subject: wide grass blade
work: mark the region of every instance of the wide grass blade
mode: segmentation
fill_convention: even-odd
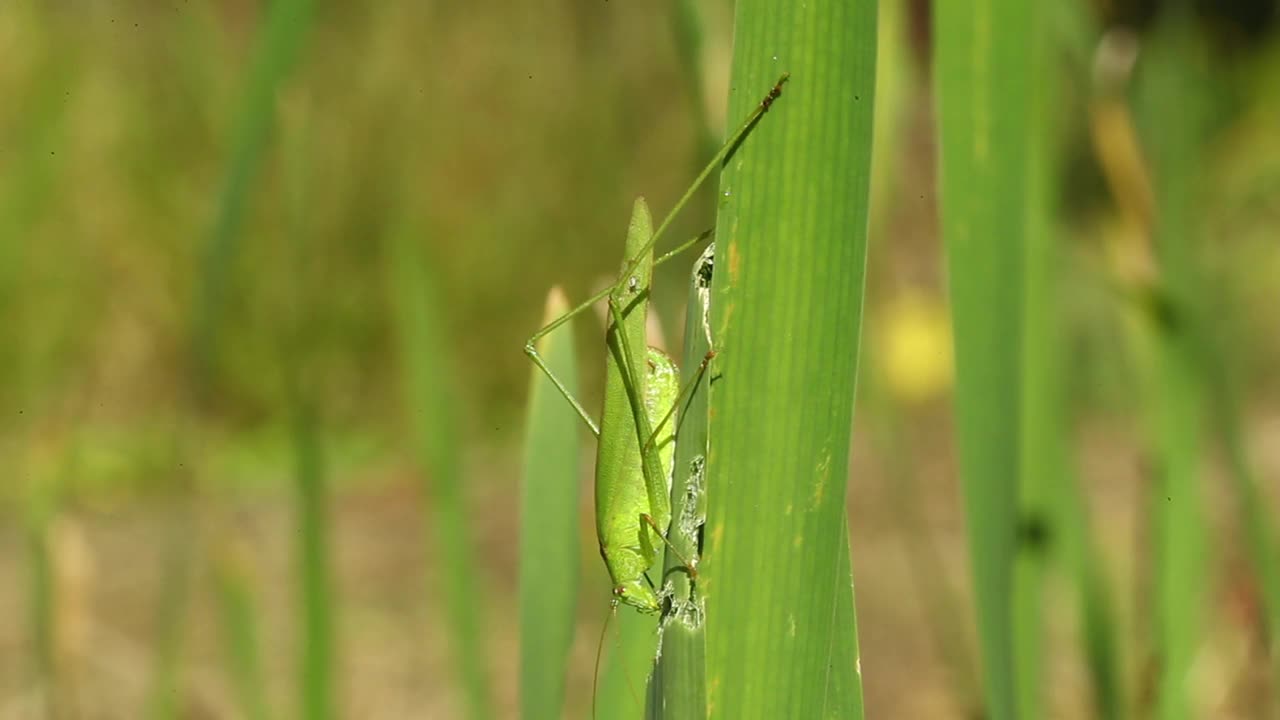
[[[448,360],[449,351],[441,325],[444,306],[436,294],[438,284],[425,263],[420,246],[420,236],[405,224],[391,232],[386,250],[392,305],[394,309],[405,406],[423,473],[427,477],[426,494],[436,556],[441,563],[440,586],[443,591],[447,632],[458,680],[463,688],[467,716],[477,720],[493,718],[480,599],[485,597],[477,582],[478,567],[468,535],[469,512],[464,497],[452,393],[453,373]]]
[[[562,716],[569,650],[572,643],[579,576],[579,537],[578,504],[580,480],[580,421],[544,373],[533,367],[526,428],[520,512],[520,717],[530,720]],[[549,367],[573,393],[577,386],[577,363],[570,332],[544,335],[537,349]],[[548,295],[545,318],[547,322],[569,311],[567,299],[558,287]]]
[[[1020,443],[1023,263],[1031,213],[1029,181],[1034,168],[1033,87],[1037,5],[1016,0],[978,0],[973,3],[941,3],[935,7],[935,77],[940,128],[940,177],[941,227],[948,254],[955,347],[958,441],[977,609],[987,717],[1002,720],[1018,716],[1018,685],[1013,622],[1014,563],[1018,523]]]
[[[712,366],[707,520],[700,587],[707,600],[707,705],[710,718],[861,718],[859,663],[853,625],[845,499],[863,294],[876,44],[876,5],[874,1],[788,3],[775,0],[746,0],[737,5],[730,118],[746,115],[781,71],[791,72],[784,92],[727,163],[722,177],[712,329],[719,354]]]

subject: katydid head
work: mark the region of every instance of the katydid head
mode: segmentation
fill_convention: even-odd
[[[644,613],[656,613],[662,609],[657,595],[647,583],[637,579],[621,583],[613,589],[613,595],[617,601],[635,608]]]

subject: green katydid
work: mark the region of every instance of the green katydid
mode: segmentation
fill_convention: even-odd
[[[623,265],[617,282],[543,327],[526,342],[525,353],[540,367],[598,439],[596,473],[596,523],[599,546],[613,585],[614,604],[621,602],[648,614],[661,610],[660,596],[646,576],[670,523],[670,492],[675,433],[671,418],[681,395],[676,364],[661,351],[646,346],[645,329],[653,268],[713,235],[709,230],[654,259],[654,247],[674,218],[711,173],[728,158],[781,93],[789,74],[784,74],[706,166],[654,231],[647,205],[641,197],[635,203],[627,237]],[[599,426],[543,361],[535,347],[536,341],[606,298],[609,309],[604,405]],[[715,354],[711,350],[699,368],[699,377]],[[697,376],[686,391],[698,383]]]

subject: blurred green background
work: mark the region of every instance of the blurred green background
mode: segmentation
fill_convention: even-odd
[[[465,694],[443,607],[447,593],[429,478],[440,449],[421,449],[416,423],[447,424],[460,473],[462,543],[470,548],[478,657],[496,717],[514,716],[516,701],[516,499],[529,364],[521,352],[553,284],[580,300],[615,272],[632,199],[667,209],[713,150],[725,124],[732,4],[696,3],[696,39],[680,35],[687,3],[388,3],[315,5],[303,2],[51,3],[22,0],[0,3],[0,618],[0,718],[285,717],[461,717]],[[980,705],[952,425],[949,311],[937,220],[928,2],[883,0],[865,338],[849,500],[867,713],[874,718],[970,717]],[[1138,53],[1163,4],[1097,0],[1058,7],[1057,232],[1073,447],[1122,638],[1142,635],[1148,454],[1135,390],[1145,369],[1125,346],[1125,282],[1146,272],[1126,134],[1123,56]],[[1209,82],[1163,111],[1204,117],[1190,227],[1206,282],[1196,302],[1214,330],[1250,464],[1273,526],[1280,483],[1280,297],[1280,46],[1273,0],[1201,3],[1188,47]],[[1192,691],[1205,717],[1256,717],[1277,692],[1267,668],[1262,592],[1246,556],[1237,499],[1213,427],[1203,471],[1210,545],[1209,623],[1196,651]],[[1047,586],[1046,704],[1053,717],[1089,717],[1089,689],[1070,591]],[[440,332],[428,343],[447,413],[418,407],[406,358],[416,340],[402,318],[398,265],[420,258]],[[589,707],[592,661],[608,592],[590,536],[589,480],[584,475],[581,613],[567,693],[574,717]],[[603,346],[597,326],[576,326],[588,408],[598,405]],[[676,236],[690,236],[712,224],[715,189],[707,189],[679,220]],[[667,337],[678,337],[684,292],[655,296]],[[1133,650],[1123,665],[1135,706],[1141,708],[1145,661]],[[680,288],[690,265],[676,261],[654,283]]]

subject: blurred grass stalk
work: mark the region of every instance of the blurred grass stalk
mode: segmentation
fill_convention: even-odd
[[[964,626],[953,621],[964,613],[962,591],[954,584],[919,503],[919,493],[926,491],[919,483],[916,455],[911,451],[909,427],[901,405],[930,396],[925,384],[907,386],[891,368],[896,361],[891,350],[873,346],[861,372],[859,394],[871,440],[881,463],[884,488],[903,548],[912,594],[919,599],[922,620],[947,671],[951,691],[960,713],[969,716],[981,707],[981,688],[974,651]],[[919,83],[908,41],[907,4],[893,1],[880,6],[870,221],[871,244],[892,238],[892,215],[905,194],[899,187],[909,123],[916,112],[907,105],[907,89]],[[890,254],[871,254],[869,274],[876,276],[880,271]],[[880,328],[884,331],[904,321],[895,316]],[[889,332],[881,333],[882,343],[891,346]],[[952,357],[945,355],[948,369]]]
[[[1207,79],[1198,65],[1200,47],[1188,2],[1168,6],[1144,47],[1136,70],[1135,111],[1144,155],[1150,167],[1155,208],[1150,233],[1158,275],[1139,296],[1144,330],[1142,337],[1149,376],[1146,420],[1154,458],[1154,482],[1150,493],[1155,579],[1153,633],[1157,677],[1155,716],[1167,720],[1200,716],[1191,689],[1191,670],[1202,641],[1208,575],[1205,564],[1208,547],[1201,470],[1204,389],[1202,385],[1202,322],[1198,304],[1203,297],[1196,250],[1199,162],[1205,120]]]
[[[1200,711],[1189,674],[1201,644],[1207,596],[1208,525],[1198,509],[1203,500],[1201,435],[1208,411],[1223,447],[1241,519],[1246,550],[1261,591],[1273,678],[1271,712],[1280,706],[1280,652],[1275,639],[1280,628],[1280,549],[1275,546],[1275,529],[1250,465],[1233,382],[1226,369],[1228,348],[1204,311],[1211,291],[1200,270],[1199,225],[1201,154],[1216,93],[1191,9],[1184,3],[1171,5],[1142,53],[1134,101],[1144,157],[1152,170],[1149,190],[1144,176],[1126,183],[1123,178],[1108,178],[1116,188],[1141,187],[1147,195],[1117,193],[1129,204],[1128,214],[1147,222],[1140,227],[1151,239],[1159,274],[1155,279],[1122,277],[1141,303],[1136,320],[1140,356],[1152,370],[1146,389],[1150,441],[1155,450],[1158,488],[1152,493],[1153,543],[1158,561],[1154,661],[1158,667],[1157,712],[1162,719],[1194,716]],[[1164,110],[1173,102],[1181,109],[1173,119]]]
[[[287,326],[280,329],[280,356],[294,457],[296,520],[298,528],[299,615],[302,619],[302,638],[299,662],[299,685],[302,717],[308,720],[328,720],[338,715],[334,676],[338,661],[335,647],[334,588],[331,545],[330,490],[320,426],[321,419],[315,398],[320,397],[308,368],[314,355],[310,341],[316,334],[315,328],[324,322],[308,302],[303,278],[314,264],[310,261],[316,244],[309,242],[308,204],[312,167],[310,161],[311,118],[304,94],[300,103],[301,128],[282,123],[288,130],[282,150],[286,182],[286,210],[291,271],[280,280],[291,300],[291,311],[285,315]]]
[[[249,720],[267,720],[271,718],[258,645],[258,608],[254,601],[254,587],[249,570],[247,558],[249,551],[239,543],[227,542],[219,550],[215,563],[216,583],[229,672],[243,717]]]
[[[333,589],[330,568],[328,495],[326,475],[315,410],[296,388],[291,393],[292,436],[294,444],[299,540],[300,544],[298,558],[301,578],[299,611],[302,619],[302,642],[300,664],[300,684],[303,719],[308,720],[329,720],[337,715],[334,699],[334,656],[332,595]]]
[[[466,714],[475,720],[494,718],[482,621],[482,599],[487,597],[477,583],[480,565],[474,557],[468,531],[469,512],[463,490],[452,385],[455,377],[449,363],[450,351],[442,325],[443,304],[437,293],[438,285],[423,256],[419,234],[404,220],[388,234],[385,255],[401,365],[404,410],[413,434],[422,472],[427,479],[425,491],[436,556],[443,570],[437,581],[445,597],[445,618],[458,681],[464,689]]]
[[[686,89],[694,128],[698,139],[692,164],[698,172],[704,164],[704,158],[713,157],[718,148],[707,113],[706,84],[703,69],[703,51],[705,27],[702,17],[703,11],[696,0],[672,0],[669,15],[670,25],[680,63],[684,70],[684,85]]]
[[[720,354],[711,367],[707,521],[700,585],[706,599],[706,671],[708,716],[716,718],[862,718],[861,663],[857,649],[845,504],[849,450],[862,309],[877,27],[875,1],[814,0],[798,6],[778,0],[743,0],[736,7],[730,117],[744,117],[784,70],[792,74],[783,94],[727,163],[721,181],[717,272],[713,281],[713,333]]]
[[[251,189],[267,147],[276,107],[277,93],[297,61],[312,18],[311,0],[277,0],[270,4],[253,58],[230,142],[230,157],[218,199],[217,208],[201,260],[200,282],[193,326],[196,369],[199,373],[196,389],[198,400],[213,389],[208,376],[217,361],[217,336],[222,307]]]
[[[42,57],[23,92],[24,106],[12,119],[18,124],[10,132],[24,141],[10,144],[0,174],[0,320],[7,340],[0,347],[0,407],[6,408],[0,431],[9,430],[24,452],[10,460],[8,478],[25,492],[26,586],[28,609],[26,632],[33,651],[31,671],[47,717],[59,718],[70,704],[69,690],[62,686],[57,641],[59,633],[57,571],[53,532],[62,505],[60,482],[31,471],[31,449],[37,433],[32,429],[34,418],[45,412],[40,394],[43,370],[52,365],[44,339],[30,330],[49,324],[40,309],[23,296],[22,283],[29,266],[26,260],[32,229],[37,226],[60,185],[66,154],[52,151],[66,144],[69,100],[66,89],[79,81],[79,54],[54,45],[36,18],[36,7],[6,8],[27,31],[23,41],[40,48]]]
[[[1026,205],[1021,217],[1026,231],[1022,238],[1023,268],[1019,359],[1021,370],[1018,392],[1019,407],[1017,489],[1018,533],[1013,572],[1013,601],[1018,718],[1040,718],[1047,714],[1041,698],[1044,630],[1042,592],[1048,568],[1050,542],[1056,534],[1055,493],[1069,479],[1065,471],[1067,452],[1058,394],[1061,376],[1057,364],[1061,326],[1056,310],[1055,279],[1060,264],[1050,208],[1054,192],[1049,124],[1057,98],[1057,75],[1047,71],[1051,53],[1046,14],[1031,2],[1029,41],[1027,96],[1019,99],[1028,104],[1025,133],[1025,152]],[[1016,216],[1020,208],[1010,208]]]
[[[1093,534],[1084,491],[1075,472],[1069,440],[1072,436],[1064,394],[1067,384],[1062,362],[1064,343],[1057,277],[1063,258],[1057,238],[1055,198],[1062,196],[1055,182],[1061,175],[1057,138],[1062,138],[1059,53],[1053,45],[1052,24],[1080,22],[1065,15],[1069,9],[1039,11],[1033,18],[1033,41],[1028,185],[1023,292],[1019,465],[1019,541],[1014,567],[1014,627],[1019,717],[1042,717],[1052,710],[1044,705],[1043,611],[1042,592],[1048,576],[1050,558],[1056,559],[1075,584],[1082,644],[1093,693],[1093,708],[1098,718],[1115,719],[1124,715],[1123,686],[1109,583]]]
[[[520,501],[520,713],[525,720],[564,716],[565,685],[574,630],[579,573],[579,552],[580,420],[542,371],[533,366],[528,407]],[[544,336],[537,349],[548,365],[572,393],[577,391],[578,373],[572,332],[567,331]],[[568,302],[562,290],[554,287],[547,298],[544,324],[569,311]]]
[[[1016,541],[1021,527],[1044,529],[1045,516],[1028,515],[1019,523],[1020,504],[1032,513],[1043,498],[1041,473],[1020,479],[1028,465],[1043,458],[1026,456],[1024,382],[1042,379],[1043,368],[1025,365],[1024,321],[1044,322],[1041,294],[1036,297],[1028,315],[1024,269],[1029,253],[1042,253],[1049,247],[1044,237],[1031,244],[1031,235],[1047,227],[1035,214],[1043,208],[1043,181],[1036,178],[1040,139],[1035,116],[1037,69],[1038,4],[1015,0],[979,0],[974,3],[943,3],[935,6],[935,72],[940,130],[940,184],[941,226],[948,253],[955,350],[957,432],[977,609],[987,717],[1002,720],[1019,717],[1024,705],[1029,717],[1038,717],[1039,629],[1039,562],[1029,555],[1020,565],[1015,586]],[[1040,440],[1048,428],[1033,425]]]
[[[298,60],[312,19],[311,0],[278,0],[269,5],[250,65],[229,143],[229,154],[209,231],[200,259],[199,280],[192,318],[192,393],[198,405],[208,401],[215,391],[219,328],[227,287],[254,181],[265,156],[276,112],[277,95]],[[332,718],[331,684],[331,620],[324,482],[320,443],[315,433],[313,411],[301,396],[296,332],[283,341],[282,368],[292,422],[301,533],[300,571],[302,575],[301,612],[304,622],[303,656],[300,667],[303,717],[313,719]],[[151,700],[152,718],[172,718],[179,713],[177,680],[181,641],[188,615],[189,569],[195,553],[190,536],[196,522],[177,522],[174,529],[179,536],[170,549],[163,581],[160,641]],[[247,717],[259,720],[267,716],[262,674],[258,662],[250,592],[242,575],[224,559],[215,570],[235,681]],[[183,503],[183,514],[191,521],[198,513],[190,499]],[[234,552],[234,545],[218,545],[218,552]]]

